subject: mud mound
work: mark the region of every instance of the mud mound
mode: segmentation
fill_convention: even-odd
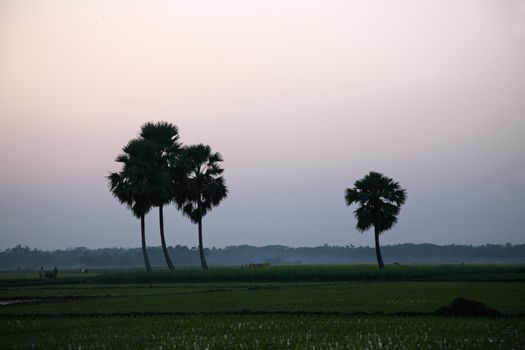
[[[490,308],[486,305],[480,302],[474,301],[459,297],[454,300],[451,304],[444,306],[440,308],[434,312],[435,315],[450,316],[487,316],[492,317],[501,316],[501,312],[495,309]]]

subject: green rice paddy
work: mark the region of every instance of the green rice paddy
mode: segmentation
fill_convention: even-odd
[[[14,274],[0,276],[0,336],[1,348],[85,349],[114,348],[175,349],[270,349],[294,348],[301,349],[398,349],[421,348],[525,349],[525,270],[519,265],[479,265],[475,266],[392,266],[381,272],[374,266],[330,266],[272,267],[265,269],[220,268],[204,272],[196,270],[182,270],[175,272],[159,271],[149,274],[140,272],[100,273],[86,276],[71,274],[52,281]],[[460,296],[479,301],[501,311],[505,316],[495,318],[473,317],[446,317],[432,315],[433,311]]]

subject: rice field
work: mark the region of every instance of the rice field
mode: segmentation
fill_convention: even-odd
[[[331,282],[340,281],[375,281],[440,280],[505,281],[520,281],[525,282],[525,265],[513,264],[429,265],[389,265],[384,269],[378,269],[376,265],[279,265],[261,268],[223,267],[212,267],[208,272],[196,267],[185,267],[170,271],[158,267],[152,274],[141,270],[124,271],[95,270],[86,275],[73,270],[60,271],[58,280],[51,279],[43,280],[39,278],[36,271],[18,272],[0,272],[0,285],[18,283],[24,284],[33,283],[61,284],[70,283],[74,284],[83,283],[155,283],[232,282],[318,282],[327,281]]]
[[[417,348],[432,349],[523,349],[525,345],[525,322],[512,319],[494,319],[458,318],[446,319],[435,317],[350,317],[290,315],[263,316],[229,315],[225,316],[139,317],[95,317],[51,319],[47,318],[13,319],[2,320],[2,347],[11,348],[79,349],[236,349],[411,349]]]
[[[379,269],[374,265],[284,265],[267,268],[251,268],[219,267],[206,271],[199,269],[179,269],[175,271],[158,271],[154,274],[143,272],[106,273],[98,275],[94,280],[100,282],[119,283],[158,283],[213,282],[292,282],[347,281],[351,280],[362,281],[375,281],[379,280],[392,281],[421,280],[515,280],[525,281],[525,265],[392,265],[385,269]]]
[[[203,282],[173,282],[168,277],[170,272],[158,271],[149,275],[141,272],[103,273],[86,277],[70,274],[51,282],[16,276],[0,277],[0,348],[85,349],[284,349],[398,349],[421,348],[444,349],[525,349],[525,286],[522,266],[491,266],[443,267],[432,271],[431,266],[389,267],[392,278],[376,274],[377,278],[360,278],[367,273],[374,273],[371,267],[334,266],[335,272],[318,280],[312,278],[301,281],[296,280],[300,274],[320,275],[324,268],[270,267],[263,272],[221,268],[208,271],[215,275]],[[501,311],[505,316],[492,318],[476,317],[447,317],[434,315],[433,311],[460,296],[479,301]],[[267,274],[262,281],[248,281],[229,277],[241,270],[252,278],[260,273]],[[180,272],[186,279],[201,271]],[[272,274],[289,280],[265,280]],[[352,275],[346,282],[339,279],[338,274]],[[499,271],[503,277],[493,278]]]

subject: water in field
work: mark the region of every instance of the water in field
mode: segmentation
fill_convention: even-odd
[[[40,301],[41,300],[35,299],[20,299],[2,300],[0,298],[0,306],[7,306],[16,304],[33,303]]]

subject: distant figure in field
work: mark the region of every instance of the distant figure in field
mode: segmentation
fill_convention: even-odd
[[[44,269],[42,265],[38,273],[39,275],[39,277],[44,277]]]
[[[44,277],[49,278],[56,278],[57,276],[58,270],[56,266],[52,271],[47,271],[45,272]]]
[[[88,269],[82,268],[81,271],[83,273],[88,273]]]

